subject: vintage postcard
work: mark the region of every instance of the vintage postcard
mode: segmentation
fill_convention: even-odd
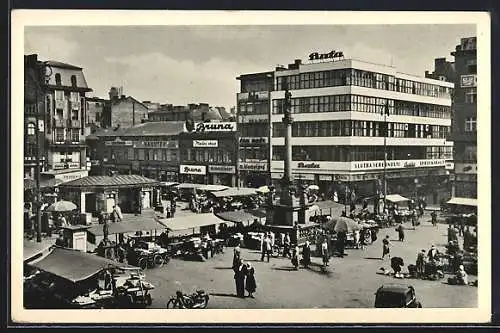
[[[286,12],[16,10],[12,12],[11,95],[11,294],[12,321],[22,323],[168,323],[482,323],[490,321],[491,291],[490,192],[490,18],[486,12]]]

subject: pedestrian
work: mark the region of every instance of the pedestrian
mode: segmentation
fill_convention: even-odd
[[[299,249],[297,245],[293,245],[292,248],[291,260],[292,264],[293,265],[295,270],[297,270],[299,269],[299,265],[298,258]]]
[[[249,264],[251,263],[246,263],[246,269],[247,273],[245,283],[245,288],[249,294],[249,297],[254,298],[253,293],[255,293],[256,289],[255,271],[254,267]]]
[[[437,227],[437,213],[434,211],[432,211],[431,214],[431,221],[433,226],[436,227]]]
[[[434,244],[433,246],[432,244],[430,251],[429,249],[428,255],[427,255],[429,260],[438,260],[439,256],[439,252]]]
[[[365,250],[366,245],[366,240],[369,234],[369,229],[365,228],[364,228],[360,230],[360,240],[359,245],[360,243],[360,248],[361,250]]]
[[[360,247],[360,239],[361,233],[360,235],[360,230],[355,230],[354,233],[354,243],[355,243],[354,245],[356,249],[359,249]]]
[[[114,205],[113,208],[113,213],[114,221],[117,222],[121,222],[123,218],[122,211],[121,213],[121,209],[118,205]]]
[[[238,267],[240,259],[241,259],[241,250],[239,246],[239,245],[235,247],[233,251],[233,260],[232,267],[235,271],[236,273],[236,268]]]
[[[284,240],[284,246],[283,253],[283,257],[290,257],[290,249],[291,241],[289,233],[286,233]]]
[[[347,236],[345,231],[341,231],[337,233],[337,247],[339,255],[342,259],[345,255],[345,244]]]
[[[399,225],[396,229],[396,230],[398,233],[398,238],[400,242],[403,242],[405,237],[404,227],[403,224],[399,224]]]
[[[387,254],[390,259],[390,242],[389,235],[385,235],[387,236],[383,239],[383,250],[382,259],[384,259]]]
[[[303,264],[305,268],[308,268],[311,262],[311,253],[310,242],[308,241],[306,241],[304,245],[302,250]]]
[[[325,236],[321,245],[321,254],[323,262],[323,266],[325,267],[329,265],[329,254],[328,245],[326,237]]]
[[[425,256],[426,250],[424,249],[423,248],[419,254],[418,252],[416,263],[416,265],[418,277],[423,278],[425,273]]]
[[[267,262],[269,262],[272,249],[271,239],[270,238],[269,234],[266,234],[264,237],[262,247],[261,257],[261,261],[264,261],[264,258],[267,254]]]
[[[175,197],[170,200],[171,213],[171,217],[174,218],[176,211],[176,202]]]
[[[243,261],[243,260],[239,259],[235,272],[234,276],[236,288],[236,293],[237,297],[244,298],[245,282],[246,272],[247,274],[246,266]]]
[[[400,257],[394,257],[392,258],[391,259],[391,268],[392,268],[394,272],[394,276],[397,278],[399,278],[403,277],[401,271],[401,267],[404,266],[404,262],[402,258]]]

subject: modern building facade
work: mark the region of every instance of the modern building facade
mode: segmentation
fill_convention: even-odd
[[[383,179],[387,179],[387,194],[396,193],[412,197],[430,193],[427,197],[428,203],[450,198],[449,176],[445,166],[452,158],[453,143],[447,140],[451,124],[451,95],[453,83],[418,77],[397,72],[393,67],[346,59],[325,59],[303,64],[299,59],[286,68],[282,66],[273,71],[274,86],[270,94],[270,140],[269,149],[271,179],[275,182],[282,178],[284,170],[284,127],[282,122],[285,85],[287,85],[292,95],[291,111],[294,119],[292,130],[292,172],[298,183],[316,183],[327,196],[332,196],[336,191],[339,198],[344,193],[353,191],[360,197],[369,197],[381,194],[383,190]],[[387,163],[383,162],[386,151]]]
[[[237,115],[239,139],[239,161],[238,166],[240,178],[240,185],[250,187],[259,187],[270,183],[270,156],[269,151],[270,133],[270,118],[271,102],[270,93],[274,88],[274,72],[263,72],[258,73],[242,75],[237,78],[240,82],[240,91],[237,95]]]
[[[451,54],[455,59],[455,65],[456,77],[455,90],[452,107],[453,113],[453,119],[451,137],[454,143],[454,169],[453,196],[460,198],[477,198],[477,56],[476,37],[461,38],[460,43]]]

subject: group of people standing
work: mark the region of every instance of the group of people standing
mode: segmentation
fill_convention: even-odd
[[[257,287],[255,277],[255,271],[254,267],[250,265],[250,263],[245,263],[241,256],[241,251],[238,245],[234,250],[233,259],[233,263],[232,267],[234,272],[234,278],[236,286],[236,293],[237,297],[244,298],[245,296],[245,290],[249,293],[248,297],[254,298],[253,293],[255,293]]]

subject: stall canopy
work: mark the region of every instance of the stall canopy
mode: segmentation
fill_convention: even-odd
[[[52,179],[45,180],[41,180],[40,183],[40,188],[48,188],[55,187],[62,183],[63,183],[63,181],[59,179],[52,178]],[[30,190],[36,188],[36,181],[32,179],[28,178],[27,178],[25,179],[24,180],[24,189],[26,190]]]
[[[203,214],[198,214],[181,217],[177,217],[165,219],[160,219],[159,222],[167,227],[171,231],[179,231],[202,227],[212,225],[217,225],[224,222],[223,220],[211,213],[201,213]]]
[[[174,186],[178,189],[197,189],[204,186],[207,186],[203,184],[185,183],[181,183],[181,184]]]
[[[324,201],[316,201],[310,209],[313,210],[319,210],[320,215],[340,216],[342,212],[342,211],[346,210],[344,205],[331,200],[328,200]]]
[[[54,246],[54,242],[52,241],[44,241],[43,239],[41,243],[30,241],[26,241],[25,239],[23,246],[23,259],[25,262],[31,260],[47,251],[52,247]]]
[[[117,175],[113,176],[89,176],[81,178],[71,181],[59,185],[60,188],[106,188],[110,189],[123,188],[130,188],[159,185],[159,181],[141,176],[137,175]]]
[[[386,196],[386,200],[393,203],[404,202],[410,201],[410,199],[404,197],[398,194],[391,194]]]
[[[252,222],[256,219],[259,220],[266,217],[266,211],[263,209],[247,209],[245,210],[231,211],[215,213],[216,216],[223,220],[236,223],[240,222],[243,223],[248,222],[248,223]]]
[[[52,252],[40,260],[29,264],[29,265],[39,269],[70,281],[74,283],[85,280],[100,272],[102,270],[110,266],[114,267],[129,266],[124,264],[119,264],[115,261],[103,258],[98,256],[75,250],[60,248],[54,248]]]
[[[229,188],[228,186],[218,185],[205,185],[198,188],[196,189],[202,191],[207,191],[214,192],[221,191],[225,190]]]
[[[162,230],[166,229],[166,226],[154,217],[133,216],[129,218],[125,219],[120,222],[108,223],[109,235],[141,231]],[[96,236],[104,236],[103,228],[103,224],[98,224],[100,225],[95,225],[88,229],[88,232]]]
[[[169,187],[178,185],[180,183],[176,182],[161,182],[160,185],[165,187]]]
[[[470,206],[477,207],[477,199],[469,198],[453,197],[455,198],[451,198],[446,204],[455,205]]]
[[[229,188],[225,190],[221,191],[215,192],[212,194],[216,197],[222,197],[243,196],[248,196],[257,194],[257,190],[254,188],[246,188],[243,187],[239,188]]]

